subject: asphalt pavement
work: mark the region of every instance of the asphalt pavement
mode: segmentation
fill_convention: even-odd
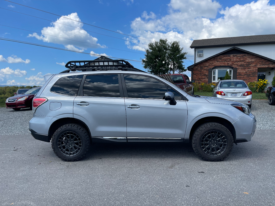
[[[109,143],[92,143],[87,159],[77,162],[65,162],[56,157],[52,151],[50,143],[43,142],[33,139],[28,130],[28,122],[32,115],[32,111],[27,110],[17,112],[0,107],[0,205],[40,206],[49,205],[124,205],[128,206],[143,205],[257,205],[274,205],[275,199],[275,140],[275,106],[269,106],[265,100],[253,101],[252,113],[256,115],[257,121],[257,128],[256,133],[251,142],[236,145],[227,159],[222,162],[208,162],[198,159],[189,143]]]

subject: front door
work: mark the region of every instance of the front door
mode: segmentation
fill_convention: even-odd
[[[126,114],[125,109],[124,98],[122,94],[122,90],[119,85],[119,79],[118,74],[98,74],[94,75],[87,75],[83,85],[83,90],[81,90],[80,95],[75,98],[74,105],[74,113],[75,117],[83,120],[90,128],[92,137],[95,137],[111,139],[126,139]]]
[[[139,138],[161,138],[165,139],[172,138],[183,138],[185,132],[187,117],[187,107],[185,99],[182,94],[178,92],[165,83],[155,78],[149,76],[132,74],[124,74],[124,79],[126,90],[126,95],[125,102],[127,118],[127,136],[128,140]],[[169,101],[165,101],[163,97],[166,91],[170,91],[174,93],[177,104],[175,105],[170,105]]]

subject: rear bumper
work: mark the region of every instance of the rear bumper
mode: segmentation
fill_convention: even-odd
[[[37,133],[33,130],[30,129],[30,131],[33,137],[38,140],[48,142],[50,142],[50,138],[47,136],[42,135]]]
[[[217,95],[217,98],[229,100],[242,103],[244,104],[251,105],[252,103],[252,95],[250,95],[246,97],[234,97],[236,98],[232,97],[226,97],[219,95]]]

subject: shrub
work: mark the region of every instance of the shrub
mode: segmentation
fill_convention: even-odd
[[[212,84],[213,85],[215,86],[217,84],[213,83],[210,83],[208,84],[196,82],[194,83],[193,84],[194,88],[194,92],[213,92]]]
[[[249,89],[253,92],[261,92],[259,93],[263,92],[268,84],[268,80],[265,79],[261,80],[263,79],[259,79],[258,83],[257,81],[255,82],[249,82],[248,85]]]

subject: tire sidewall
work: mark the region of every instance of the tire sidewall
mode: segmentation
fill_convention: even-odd
[[[192,145],[194,150],[198,156],[205,160],[210,161],[221,161],[227,157],[231,151],[233,146],[234,141],[233,137],[231,133],[226,127],[221,124],[217,123],[206,123],[202,125],[195,131],[192,141]],[[221,154],[217,155],[211,155],[207,154],[203,151],[201,147],[201,143],[202,139],[206,133],[207,133],[212,130],[214,130],[219,132],[225,135],[227,144],[225,149]]]
[[[87,149],[90,145],[90,138],[86,130],[82,127],[78,125],[74,124],[66,124],[57,129],[52,138],[52,147],[56,155],[60,158],[65,161],[74,161],[79,160],[83,158],[87,152]],[[58,145],[58,140],[63,133],[70,131],[76,133],[79,137],[81,141],[81,147],[77,154],[71,156],[69,155],[64,154],[59,148]]]

